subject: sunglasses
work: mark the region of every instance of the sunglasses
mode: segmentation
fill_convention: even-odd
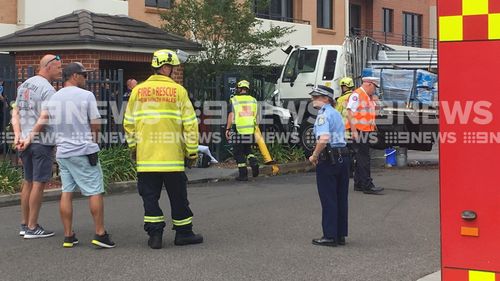
[[[62,58],[58,55],[56,55],[53,59],[49,60],[45,65],[45,67],[49,65],[51,62],[56,61],[60,61],[61,59]]]
[[[86,72],[82,72],[78,73],[75,73],[81,75],[85,78],[87,78],[87,76],[88,76]]]

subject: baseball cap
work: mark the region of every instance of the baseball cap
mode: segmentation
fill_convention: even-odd
[[[62,72],[63,79],[66,80],[72,75],[76,73],[86,73],[90,71],[88,70],[86,70],[82,63],[78,62],[72,62],[67,65],[64,68]]]
[[[334,92],[332,88],[322,85],[317,85],[319,86],[315,86],[309,94],[309,95],[314,96],[326,96],[332,99],[334,98]]]
[[[379,88],[380,82],[380,78],[376,77],[371,77],[372,76],[368,77],[364,77],[363,76],[362,81],[368,83],[372,83],[378,88]]]

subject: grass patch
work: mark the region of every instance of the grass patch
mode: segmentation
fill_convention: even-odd
[[[294,162],[300,162],[306,160],[304,151],[301,147],[297,146],[291,146],[288,144],[282,144],[276,142],[272,144],[267,144],[267,147],[272,157],[277,163],[282,164]],[[261,164],[264,162],[261,154],[257,146],[255,154]]]
[[[14,167],[10,162],[0,161],[0,193],[12,194],[20,191],[21,189],[22,177],[23,179],[22,169]]]
[[[100,151],[99,154],[100,163],[103,171],[104,183],[106,189],[110,183],[115,182],[137,180],[136,167],[130,156],[130,151],[128,147],[122,146],[114,146],[107,148]]]

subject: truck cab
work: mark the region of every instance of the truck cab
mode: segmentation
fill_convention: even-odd
[[[296,47],[292,50],[287,59],[281,75],[277,82],[276,88],[281,100],[308,99],[308,94],[314,85],[325,85],[333,88],[335,92],[336,96],[340,95],[340,90],[336,81],[345,75],[345,64],[342,63],[344,54],[342,45],[318,45],[314,46]]]
[[[372,41],[357,41],[347,38],[343,45],[291,46],[285,51],[288,55],[280,76],[277,81],[275,91],[271,99],[271,105],[288,111],[290,118],[288,124],[281,124],[274,126],[274,130],[290,130],[298,133],[298,141],[307,153],[311,152],[315,144],[313,125],[317,111],[311,106],[309,93],[314,86],[323,85],[333,88],[335,98],[342,94],[337,82],[342,78],[348,75],[354,79],[356,86],[360,85],[362,74],[368,63],[377,60],[380,51],[390,50],[390,48]],[[410,149],[427,151],[432,149],[435,134],[438,130],[438,109],[421,103],[412,98],[417,86],[416,79],[417,69],[407,70],[416,75],[410,75],[409,81],[404,81],[411,86],[406,91],[409,98],[405,100],[384,99],[383,87],[380,87],[377,116],[378,140],[371,147],[383,149],[392,146],[404,146]],[[426,143],[420,142],[417,136],[415,141],[408,143],[388,142],[384,135],[393,135],[394,132],[402,132],[419,134],[425,131],[431,135],[425,138]],[[275,123],[283,122],[283,118],[275,118]],[[379,75],[386,69],[377,69]],[[392,66],[397,69],[391,71],[400,71],[398,66]],[[432,141],[428,141],[430,137]]]

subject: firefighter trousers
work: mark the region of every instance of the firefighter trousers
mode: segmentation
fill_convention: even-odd
[[[239,168],[246,167],[247,161],[248,160],[251,166],[257,165],[257,159],[252,153],[251,147],[254,143],[254,135],[245,135],[235,134],[231,140],[233,148],[234,157],[237,163]]]
[[[162,234],[163,230],[166,225],[164,216],[159,204],[160,196],[164,185],[170,201],[172,224],[174,230],[181,232],[192,232],[192,220],[193,214],[189,207],[189,203],[187,197],[187,178],[184,172],[140,172],[138,175],[138,191],[143,200],[144,212],[144,230],[150,235]]]

